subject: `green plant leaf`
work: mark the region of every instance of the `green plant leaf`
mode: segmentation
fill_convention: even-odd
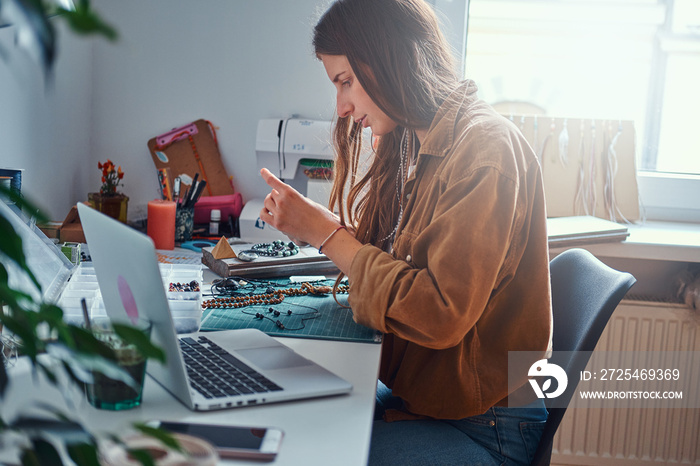
[[[3,398],[9,380],[6,372],[5,363],[0,364],[0,399]],[[3,429],[3,423],[0,417],[0,433]]]
[[[184,451],[178,441],[171,432],[161,428],[152,427],[143,423],[133,423],[132,426],[144,434],[156,439],[169,448],[180,452]]]
[[[48,403],[40,402],[37,403],[36,407],[50,414],[56,418],[56,420],[40,418],[20,418],[23,420],[28,420],[37,419],[41,422],[50,426],[55,425],[65,430],[66,428],[71,429],[85,431],[80,424],[70,418],[56,407]],[[86,431],[85,435],[89,435]],[[92,436],[90,436],[91,440]]]
[[[34,464],[45,465],[62,464],[60,459],[55,458],[57,451],[54,444],[47,441],[50,437],[54,442],[58,442],[65,447],[71,458],[75,460],[77,465],[99,465],[95,438],[77,422],[70,419],[55,408],[40,402],[37,407],[50,413],[57,418],[49,418],[37,416],[20,417],[7,427],[16,432],[25,434],[32,442],[32,451],[24,453],[23,464]]]
[[[49,327],[49,329],[53,330],[66,325],[63,320],[63,313],[62,309],[54,304],[43,302],[39,305],[39,309],[37,312],[37,316],[40,322],[45,322]]]
[[[113,323],[112,325],[116,334],[126,342],[133,344],[142,355],[147,358],[153,358],[165,364],[166,357],[165,352],[160,348],[152,344],[150,340],[150,336],[146,335],[143,331],[131,326],[117,323]]]
[[[40,305],[38,312],[41,320],[53,325],[63,322],[63,312],[61,308],[54,304],[45,302]]]
[[[25,42],[36,51],[40,57],[42,67],[46,76],[48,76],[53,67],[56,51],[56,34],[53,26],[47,17],[44,2],[41,0],[12,0],[17,8],[13,9],[3,9],[3,13],[11,12],[13,15],[7,19],[17,28],[17,34],[30,39]]]
[[[39,352],[39,348],[41,343],[36,333],[36,326],[31,324],[32,320],[27,317],[31,311],[25,311],[21,312],[15,312],[11,315],[6,314],[2,316],[2,322],[5,328],[16,335],[22,341],[21,350],[22,354],[27,355],[32,361],[36,361],[36,358]]]
[[[62,465],[63,463],[59,454],[54,445],[42,438],[31,439],[32,447],[32,452],[26,452],[22,456],[22,464],[35,465],[41,466],[44,465]],[[32,462],[25,462],[25,457],[30,460]]]
[[[35,218],[38,223],[45,223],[51,220],[43,211],[41,211],[37,205],[25,198],[19,193],[13,189],[0,184],[0,194],[9,198],[10,201],[15,203],[22,211],[30,213]]]
[[[4,216],[0,216],[0,252],[18,265],[30,278],[36,287],[41,291],[41,286],[37,279],[29,268],[27,264],[22,245],[22,238],[17,234],[12,225]]]
[[[71,329],[69,325],[62,325],[58,324],[60,325],[56,325],[55,329],[57,337],[57,340],[63,342],[67,346],[71,348],[76,348],[76,344],[72,334]]]
[[[0,301],[7,305],[13,310],[24,310],[23,305],[29,305],[33,304],[32,296],[21,291],[10,288],[7,284],[0,282]]]
[[[154,460],[148,450],[142,449],[127,449],[128,454],[135,459],[140,462],[144,466],[155,466]]]
[[[24,450],[21,454],[21,464],[24,466],[42,466],[42,465],[38,457],[36,452],[32,450]],[[57,464],[62,464],[61,462]]]
[[[75,444],[71,444],[66,446],[67,451],[71,459],[77,464],[81,466],[100,466],[98,455],[98,450],[96,445],[87,443],[79,443]]]
[[[23,312],[24,310],[19,301],[18,298],[21,298],[20,293],[14,290],[5,285],[0,284],[0,302],[1,302],[8,307],[10,311],[9,315],[13,315],[17,312]],[[3,321],[4,317],[0,313],[0,321]]]
[[[61,362],[63,369],[74,384],[81,387],[85,383],[85,379],[92,381],[93,377],[91,372],[88,373],[88,376],[84,376],[84,372],[80,369],[76,372],[73,367],[64,361]]]
[[[91,372],[98,372],[111,379],[123,382],[135,390],[139,387],[129,373],[114,362],[93,354],[88,354],[77,352],[66,346],[58,343],[47,344],[47,353],[57,360],[69,365],[72,369],[75,376],[85,383],[90,383],[93,381]]]
[[[103,36],[109,40],[115,41],[118,35],[115,29],[100,18],[95,11],[91,9],[89,2],[85,1],[81,1],[74,10],[69,10],[58,7],[57,12],[65,18],[70,28],[76,33],[86,35],[94,34]]]
[[[8,286],[9,280],[9,275],[4,265],[5,264],[0,263],[0,284],[6,286]]]
[[[25,431],[38,438],[40,433],[50,434],[66,442],[73,443],[81,443],[90,442],[94,443],[94,439],[78,422],[70,420],[56,409],[44,403],[39,403],[38,407],[45,410],[53,415],[59,417],[57,419],[40,416],[22,416],[15,420],[9,427]]]
[[[113,361],[116,360],[116,356],[113,350],[96,338],[92,332],[84,328],[72,325],[67,325],[65,328],[70,335],[71,340],[74,342],[74,345],[69,345],[70,341],[64,341],[63,343],[81,353],[97,355]],[[61,336],[59,332],[59,337]]]
[[[54,371],[49,367],[37,361],[35,367],[38,371],[43,373],[50,383],[57,386],[58,381],[57,377]]]

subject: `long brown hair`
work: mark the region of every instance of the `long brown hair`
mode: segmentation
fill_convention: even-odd
[[[430,6],[422,0],[336,0],[324,14],[315,27],[313,42],[316,55],[342,55],[347,58],[359,82],[376,105],[398,125],[395,130],[379,139],[374,157],[364,176],[359,181],[359,162],[362,145],[362,127],[347,117],[338,119],[333,133],[337,154],[334,170],[334,183],[328,207],[338,207],[342,222],[356,227],[356,238],[363,243],[372,243],[379,247],[385,247],[383,239],[391,233],[400,210],[396,192],[396,174],[399,169],[401,136],[405,128],[410,130],[429,127],[440,105],[455,88],[458,80],[449,47],[439,28],[437,19]],[[344,199],[348,177],[350,180],[346,206]]]

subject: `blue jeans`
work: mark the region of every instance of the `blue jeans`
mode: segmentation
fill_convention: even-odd
[[[399,398],[391,396],[391,391],[380,382],[378,386],[377,401],[370,448],[369,465],[399,465],[403,466],[420,465],[529,465],[540,440],[548,414],[541,399],[526,406],[517,408],[501,407],[492,407],[483,414],[459,420],[419,420],[388,422],[381,420],[384,410],[399,407],[402,403]]]

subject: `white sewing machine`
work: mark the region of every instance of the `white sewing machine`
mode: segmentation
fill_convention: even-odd
[[[263,119],[258,122],[256,141],[256,154],[258,170],[265,167],[278,177],[304,195],[322,205],[327,207],[333,180],[306,176],[305,170],[319,169],[317,162],[334,161],[334,148],[332,143],[334,123],[330,121],[324,121],[295,118],[286,119]],[[284,235],[260,221],[258,215],[263,206],[263,199],[251,199],[245,204],[239,220],[241,238],[257,241],[264,239],[285,239]],[[363,156],[369,155],[371,147],[371,130],[367,127],[363,132]]]
[[[332,184],[331,180],[311,178],[303,172],[307,169],[313,169],[314,161],[332,161],[334,157],[332,138],[333,122],[294,118],[286,119],[263,119],[258,122],[256,141],[256,154],[258,170],[265,167],[302,194],[323,205],[327,205]],[[240,217],[240,233],[242,238],[257,240],[268,239],[284,239],[283,235],[258,219],[258,215],[263,205],[263,199],[251,199],[245,205]]]
[[[312,160],[333,160],[333,148],[331,142],[333,128],[331,121],[322,121],[291,118],[292,119],[265,119],[258,122],[256,141],[256,152],[258,168],[267,168],[280,178],[288,183],[306,178],[300,170],[300,163],[303,159]]]

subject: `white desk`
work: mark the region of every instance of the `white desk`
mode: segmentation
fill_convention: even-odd
[[[142,406],[128,411],[116,412],[98,410],[90,406],[85,397],[78,393],[71,394],[76,404],[75,408],[66,407],[56,389],[43,383],[34,384],[27,361],[21,361],[11,369],[11,384],[2,405],[3,412],[10,418],[12,412],[25,412],[39,402],[49,403],[77,416],[92,433],[123,433],[133,421],[160,419],[248,426],[275,426],[285,431],[285,437],[274,465],[361,465],[366,463],[368,455],[380,352],[380,344],[337,342],[290,338],[279,339],[304,356],[317,362],[352,383],[354,388],[350,394],[325,398],[248,407],[205,413],[191,412],[148,376],[146,382]],[[261,465],[257,462],[222,460],[220,464]],[[0,452],[0,461],[7,458]]]
[[[152,379],[147,376],[142,406],[128,411],[118,412],[98,410],[89,405],[84,395],[74,390],[75,407],[67,407],[56,389],[44,383],[34,384],[27,361],[22,361],[11,369],[11,383],[6,398],[0,401],[6,420],[15,412],[23,413],[40,402],[48,402],[76,416],[92,434],[107,433],[123,433],[133,421],[145,421],[153,419],[246,426],[279,427],[286,433],[279,453],[273,465],[342,465],[355,466],[367,464],[381,346],[373,343],[358,343],[292,338],[278,339],[305,357],[318,363],[351,383],[354,390],[348,395],[240,408],[204,413],[193,412],[180,403]],[[222,460],[220,464],[261,465],[257,462]],[[205,268],[205,283],[216,277]],[[0,462],[4,460],[6,452],[0,452]]]

